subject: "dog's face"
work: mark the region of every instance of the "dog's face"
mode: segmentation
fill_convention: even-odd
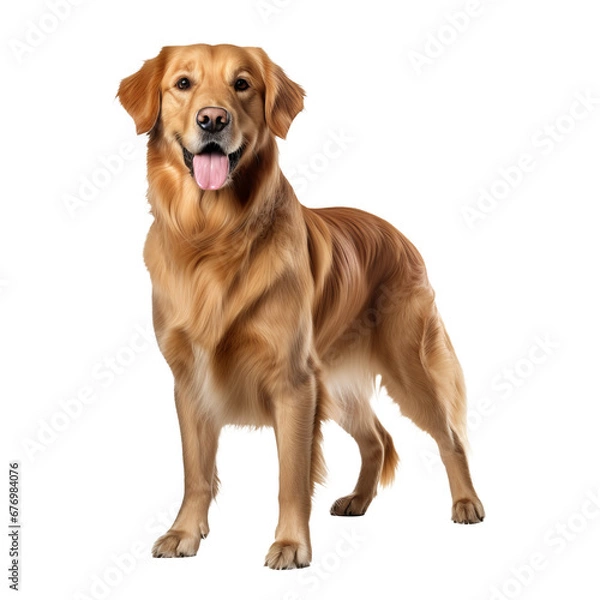
[[[138,72],[122,81],[118,94],[122,104],[134,119],[138,133],[152,132],[154,139],[160,139],[193,176],[199,187],[205,190],[217,190],[229,184],[236,169],[255,159],[270,136],[285,137],[292,121],[303,106],[303,89],[293,82],[258,48],[244,48],[228,45],[199,45],[164,48],[157,57],[146,62]]]

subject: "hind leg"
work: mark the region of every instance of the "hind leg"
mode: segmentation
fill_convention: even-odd
[[[475,523],[483,521],[485,513],[472,482],[465,450],[466,444],[466,404],[464,383],[461,369],[447,334],[433,304],[424,318],[414,318],[407,328],[405,312],[403,328],[387,329],[387,331],[403,331],[402,339],[392,339],[388,332],[380,351],[380,358],[382,362],[382,382],[391,396],[400,406],[402,413],[431,435],[438,445],[441,457],[447,472],[452,498],[452,520],[461,523]]]
[[[443,463],[447,471],[452,499],[452,518],[454,522],[465,523],[476,523],[482,521],[485,515],[483,507],[475,491],[471,478],[464,447],[457,432],[449,425],[447,417],[439,405],[435,390],[427,385],[410,385],[400,384],[396,375],[388,372],[383,378],[383,382],[391,397],[400,404],[402,413],[431,435],[437,443]]]
[[[483,522],[485,515],[484,508],[474,489],[469,470],[467,458],[462,444],[456,440],[447,448],[439,444],[441,457],[447,471],[452,497],[452,520],[456,523],[469,524]]]
[[[352,493],[335,501],[330,510],[330,514],[338,516],[363,516],[377,492],[377,487],[380,481],[385,485],[391,483],[398,458],[394,448],[391,436],[383,427],[370,407],[368,399],[352,402],[353,408],[350,412],[345,412],[336,420],[357,442],[361,458],[361,466],[359,476],[355,487]]]

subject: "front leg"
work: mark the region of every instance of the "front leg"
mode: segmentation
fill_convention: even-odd
[[[184,468],[184,498],[179,512],[170,530],[155,542],[152,552],[154,557],[177,557],[194,556],[197,552],[200,542],[209,534],[208,517],[209,506],[217,491],[218,481],[215,462],[218,443],[219,430],[207,419],[198,416],[197,400],[191,391],[183,386],[178,388],[176,383],[175,397],[181,433]]]
[[[312,490],[311,473],[311,453],[315,421],[317,399],[315,377],[311,372],[301,385],[287,385],[272,397],[272,407],[279,462],[279,519],[275,535],[275,540],[266,556],[265,565],[273,569],[289,569],[305,567],[311,563],[311,548],[309,526]]]

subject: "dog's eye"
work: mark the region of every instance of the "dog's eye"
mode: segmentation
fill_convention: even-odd
[[[238,78],[235,82],[234,87],[236,91],[242,91],[246,90],[250,87],[248,81],[242,78]]]
[[[187,89],[191,86],[191,83],[189,79],[185,77],[183,77],[178,80],[176,86],[177,84],[178,89],[182,90],[186,90]]]

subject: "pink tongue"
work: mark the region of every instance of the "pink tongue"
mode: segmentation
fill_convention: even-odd
[[[227,178],[229,170],[229,160],[227,156],[219,153],[208,153],[200,155],[193,156],[193,168],[195,180],[201,189],[206,190],[216,190],[223,186]]]

